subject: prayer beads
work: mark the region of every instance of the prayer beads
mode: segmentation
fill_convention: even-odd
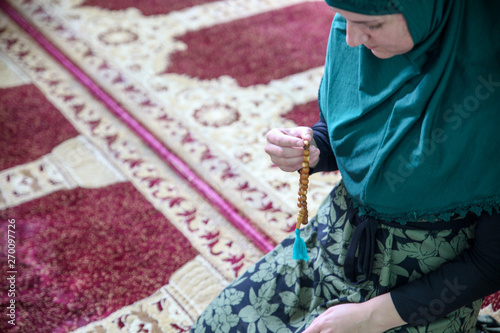
[[[298,206],[299,210],[298,214],[297,219],[296,229],[300,229],[301,224],[307,225],[308,221],[307,198],[307,194],[309,179],[309,158],[310,156],[309,143],[306,139],[304,141],[303,160],[302,167],[300,170],[300,176],[298,198]]]

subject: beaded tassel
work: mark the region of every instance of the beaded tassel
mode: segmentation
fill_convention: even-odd
[[[309,143],[306,139],[304,141],[303,160],[302,167],[300,171],[300,177],[298,197],[298,204],[299,212],[297,218],[296,230],[295,231],[296,237],[295,242],[293,248],[293,259],[298,260],[304,260],[308,261],[309,257],[307,253],[307,249],[305,243],[300,236],[300,228],[301,224],[307,225],[308,221],[307,198],[307,192],[309,180],[309,160],[310,154],[309,147]]]

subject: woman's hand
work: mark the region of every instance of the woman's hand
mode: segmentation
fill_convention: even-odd
[[[313,137],[313,132],[311,128],[307,127],[295,127],[297,128],[283,129],[273,129],[266,134],[267,143],[264,150],[268,153],[272,162],[284,171],[291,172],[296,171],[302,168],[303,156],[303,144],[304,140],[308,140],[310,143],[310,159],[309,161],[310,167],[316,166],[319,160],[319,156],[320,152],[315,143]]]
[[[395,308],[389,293],[376,297],[364,303],[354,303],[342,304],[330,307],[326,311],[316,318],[313,323],[302,333],[380,333],[395,327],[406,324],[400,316]]]

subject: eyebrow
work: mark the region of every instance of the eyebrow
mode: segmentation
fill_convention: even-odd
[[[378,19],[372,19],[374,20],[370,20],[362,21],[364,20],[359,21],[353,20],[349,20],[353,23],[358,24],[362,24],[377,23],[381,23],[382,21]]]

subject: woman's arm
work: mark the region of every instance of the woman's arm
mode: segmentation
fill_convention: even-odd
[[[493,215],[483,214],[479,219],[476,226],[474,243],[471,249],[463,251],[458,257],[451,261],[442,265],[439,269],[407,284],[397,288],[388,293],[380,295],[360,304],[353,303],[337,305],[330,308],[317,318],[304,333],[326,332],[343,333],[379,333],[408,323],[413,326],[425,325],[445,316],[451,312],[476,300],[492,294],[500,289],[500,214]]]
[[[401,318],[395,308],[388,292],[363,303],[350,303],[337,305],[329,308],[317,318],[314,321],[303,333],[382,333],[392,328],[406,324]]]
[[[500,288],[500,213],[492,214],[482,214],[479,218],[475,230],[475,236],[473,246],[468,250],[463,251],[457,258],[444,264],[436,271],[425,275],[418,279],[395,289],[390,292],[392,300],[401,318],[412,325],[423,325],[445,316],[449,313],[476,300],[497,292]]]
[[[315,167],[311,169],[310,173],[319,172],[333,171],[338,170],[337,162],[331,147],[328,130],[327,126],[324,120],[321,118],[316,124],[312,126],[314,141],[320,152],[319,160]]]

